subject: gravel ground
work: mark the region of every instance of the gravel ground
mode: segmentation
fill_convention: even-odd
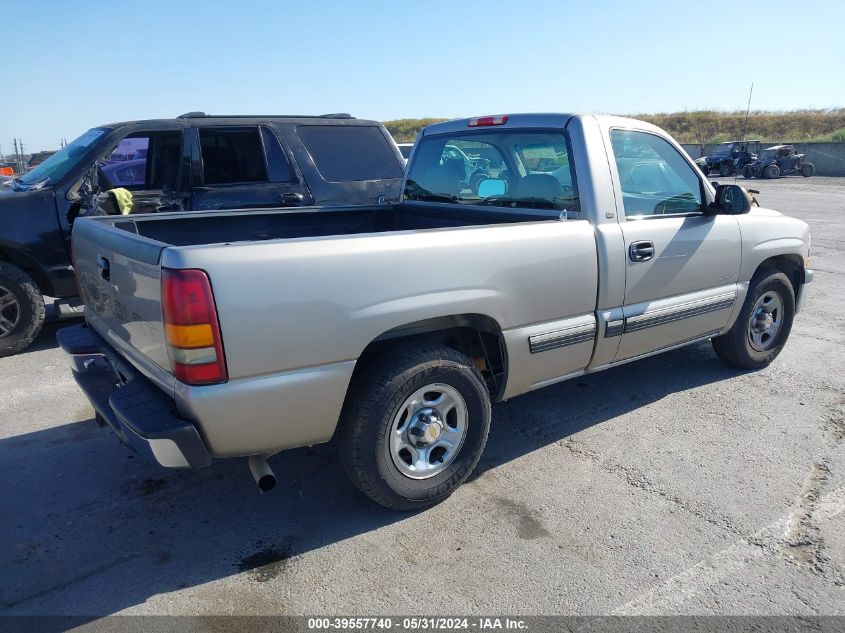
[[[724,366],[704,343],[554,386],[495,407],[490,441],[476,476],[444,504],[416,515],[385,512],[352,490],[326,445],[284,453],[272,459],[281,485],[270,494],[259,495],[241,459],[196,472],[169,472],[140,462],[94,422],[92,409],[76,387],[49,325],[31,351],[0,361],[0,478],[6,490],[0,498],[0,612],[19,614],[437,614],[472,613],[563,614],[845,614],[845,381],[842,358],[845,351],[845,178],[755,180],[763,204],[807,220],[813,228],[812,265],[817,275],[785,351],[767,370],[743,373]]]

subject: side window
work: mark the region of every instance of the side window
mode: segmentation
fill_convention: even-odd
[[[181,131],[170,131],[148,132],[134,134],[123,138],[110,153],[99,162],[100,178],[107,181],[100,183],[101,189],[125,188],[132,190],[165,190],[175,188],[178,180],[181,146]]]
[[[100,162],[101,176],[105,176],[107,183],[100,183],[101,188],[105,189],[120,188],[127,188],[142,189],[146,187],[146,171],[147,157],[150,141],[149,135],[133,136],[122,139],[114,150]]]
[[[292,182],[296,180],[294,176],[292,168],[286,155],[280,144],[278,139],[270,129],[262,126],[260,129],[268,163],[269,179],[272,182]]]
[[[359,125],[299,125],[297,132],[321,175],[328,182],[359,181],[402,178],[403,172],[392,147],[378,127]]]
[[[200,145],[203,165],[203,180],[205,185],[217,185],[268,181],[268,176],[262,144],[257,127],[229,127],[225,128],[199,128]]]
[[[697,212],[702,210],[703,191],[701,182],[693,169],[673,146],[661,137],[645,132],[615,129],[610,132],[611,141],[623,196],[624,210],[626,217],[661,214],[672,214]]]

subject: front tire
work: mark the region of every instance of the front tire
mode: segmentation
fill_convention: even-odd
[[[801,168],[801,175],[804,177],[809,177],[813,176],[815,172],[815,168],[813,164],[809,163],[804,163]]]
[[[477,464],[487,440],[491,414],[490,396],[479,371],[467,356],[442,345],[412,344],[398,346],[371,362],[354,377],[341,415],[337,445],[341,464],[354,485],[377,503],[394,510],[409,511],[423,509],[444,500],[465,481]]]
[[[719,175],[722,177],[727,177],[731,175],[732,171],[731,166],[726,163],[722,163],[719,168]]]
[[[37,285],[27,273],[13,265],[6,262],[0,262],[0,357],[10,356],[18,353],[30,345],[38,335],[43,325],[45,314],[43,297]]]
[[[726,334],[712,339],[713,348],[720,359],[732,366],[744,369],[759,369],[765,367],[775,359],[783,349],[790,334],[795,312],[795,300],[793,288],[789,279],[784,273],[770,269],[761,269],[754,277],[741,311],[732,327]]]

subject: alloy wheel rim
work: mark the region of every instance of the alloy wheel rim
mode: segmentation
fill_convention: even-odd
[[[783,301],[779,293],[772,291],[767,291],[759,297],[752,308],[748,326],[748,336],[751,347],[758,352],[765,352],[772,348],[778,340],[778,335],[782,327],[784,312]]]
[[[466,402],[459,392],[452,386],[442,383],[432,383],[417,390],[400,406],[388,429],[387,443],[393,464],[400,473],[412,479],[427,479],[440,473],[452,463],[459,452],[466,437],[468,417]]]
[[[16,328],[19,322],[21,314],[20,305],[16,296],[6,287],[0,285],[0,338],[7,336]]]

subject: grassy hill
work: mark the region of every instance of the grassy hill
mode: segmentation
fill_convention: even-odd
[[[715,143],[742,137],[771,141],[838,141],[845,142],[845,108],[822,110],[798,110],[781,112],[753,111],[748,116],[747,131],[744,135],[746,113],[738,111],[731,112],[719,111],[693,111],[670,113],[627,115],[656,124],[666,130],[681,143]],[[413,142],[419,129],[426,125],[444,120],[436,118],[419,119],[401,119],[384,123],[397,142]]]

